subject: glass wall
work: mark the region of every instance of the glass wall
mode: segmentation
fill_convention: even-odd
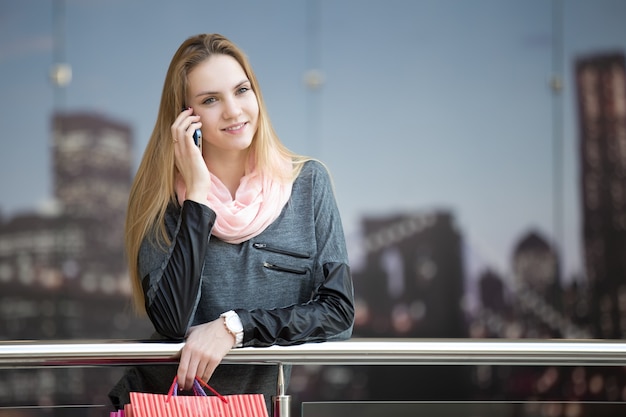
[[[122,243],[122,228],[129,185],[155,123],[165,71],[176,48],[188,35],[219,31],[248,52],[274,125],[283,142],[294,151],[321,159],[331,170],[348,242],[357,299],[356,337],[451,338],[623,338],[626,333],[626,181],[626,85],[625,80],[626,3],[620,1],[472,0],[367,1],[287,0],[211,2],[27,0],[0,5],[0,167],[0,335],[3,339],[148,338],[152,330],[147,320],[133,315]],[[470,367],[332,367],[295,367],[290,390],[298,400],[433,399],[626,401],[626,376],[622,369]],[[66,377],[19,376],[0,384],[0,404],[22,405],[12,386],[47,383],[49,402],[58,403],[72,386],[83,386],[90,378],[80,373],[66,376],[77,384],[62,383]],[[103,385],[87,399],[79,389],[72,396],[74,403],[106,403],[106,388],[119,376],[119,368],[95,378]]]

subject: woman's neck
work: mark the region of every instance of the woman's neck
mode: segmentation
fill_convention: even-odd
[[[233,199],[240,184],[241,179],[245,174],[246,166],[248,159],[247,152],[239,152],[235,154],[205,155],[205,161],[210,172],[218,178],[228,189]]]

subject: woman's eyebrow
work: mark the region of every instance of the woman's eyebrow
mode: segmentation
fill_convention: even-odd
[[[198,97],[208,95],[218,95],[221,93],[217,91],[204,91],[197,94],[196,93],[196,97]],[[251,82],[247,79],[244,79],[233,87],[233,89],[236,89],[245,84]]]

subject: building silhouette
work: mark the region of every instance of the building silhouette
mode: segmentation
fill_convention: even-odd
[[[502,277],[487,267],[479,276],[480,304],[476,317],[471,319],[471,337],[526,338],[550,338],[589,337],[585,330],[578,327],[578,322],[573,320],[564,312],[565,294],[558,277],[559,265],[559,255],[545,237],[537,230],[529,230],[520,236],[513,248],[511,259],[512,277],[508,288]],[[568,292],[568,314],[574,306],[579,305],[582,294],[574,289]]]
[[[100,115],[84,113],[70,113],[53,115],[53,168],[55,209],[44,213],[22,213],[0,224],[0,284],[3,288],[2,295],[15,294],[27,298],[44,289],[49,295],[56,292],[78,297],[90,294],[128,300],[131,291],[124,256],[123,229],[127,200],[132,178],[132,135],[128,126]],[[86,337],[83,332],[49,332],[37,333],[37,326],[17,329],[15,321],[8,317],[3,317],[15,331],[3,334],[8,338],[20,338],[26,336],[40,338]],[[87,329],[89,317],[84,317]],[[64,327],[60,322],[56,328]],[[100,329],[107,334],[106,327]]]
[[[122,253],[123,249],[123,230],[127,201],[132,179],[133,154],[131,128],[127,125],[96,114],[86,113],[73,113],[69,114],[57,113],[52,118],[54,195],[63,214],[72,218],[85,218],[93,220],[90,233],[97,236],[97,251],[91,251],[97,258],[90,261],[102,261],[104,268],[116,268],[121,271],[125,269]]]
[[[447,338],[458,338],[467,337],[467,325],[463,310],[464,276],[462,246],[462,236],[455,225],[453,216],[448,211],[425,211],[379,217],[366,217],[362,219],[363,240],[362,245],[366,255],[363,267],[353,271],[358,320],[355,324],[354,337]],[[468,367],[450,366],[372,366],[363,368],[351,366],[349,370],[355,382],[353,395],[362,395],[369,400],[402,400],[468,398],[471,391],[471,371]]]
[[[54,114],[52,120],[53,196],[55,203],[45,212],[20,213],[12,218],[3,218],[0,227],[0,337],[6,340],[97,339],[147,339],[153,330],[148,321],[133,314],[130,304],[130,286],[124,254],[123,232],[127,200],[132,179],[132,133],[129,126],[101,115],[86,113]],[[39,404],[85,403],[107,404],[106,394],[122,370],[115,368],[88,369],[69,368],[56,370],[6,370],[0,383],[0,404],[11,406]],[[68,416],[69,410],[59,410],[59,415]]]
[[[482,308],[501,314],[505,314],[509,309],[507,303],[507,298],[505,292],[504,285],[500,276],[492,270],[488,269],[481,274],[479,279],[480,299]]]
[[[464,274],[462,261],[461,236],[454,224],[452,216],[446,212],[426,213],[399,215],[380,218],[369,217],[362,220],[364,235],[364,244],[367,253],[364,268],[353,273],[359,306],[367,311],[367,317],[354,328],[359,335],[385,337],[467,337],[462,305],[464,290]]]
[[[512,257],[512,263],[514,287],[514,314],[521,327],[521,333],[522,337],[543,338],[568,337],[567,331],[568,327],[563,325],[567,320],[562,313],[562,290],[559,280],[559,259],[555,250],[539,232],[533,230],[521,237],[514,249]]]
[[[608,53],[579,58],[575,63],[575,73],[578,115],[581,176],[580,181],[585,265],[590,287],[594,293],[594,302],[590,312],[593,325],[595,338],[626,338],[626,82],[625,59],[623,53]]]
[[[515,325],[515,318],[513,314],[510,298],[509,291],[500,275],[487,266],[478,276],[478,287],[480,304],[473,316],[468,317],[469,337],[476,338],[485,338],[508,337],[519,334],[519,327]]]

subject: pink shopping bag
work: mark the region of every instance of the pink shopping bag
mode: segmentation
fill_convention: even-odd
[[[167,395],[135,392],[130,392],[130,404],[127,404],[121,414],[111,414],[111,417],[203,417],[207,416],[216,417],[268,417],[268,414],[263,394],[251,394],[221,395],[199,378],[194,381],[194,396],[177,396],[178,386],[176,377]],[[209,389],[214,395],[208,396],[204,390],[203,386]]]

